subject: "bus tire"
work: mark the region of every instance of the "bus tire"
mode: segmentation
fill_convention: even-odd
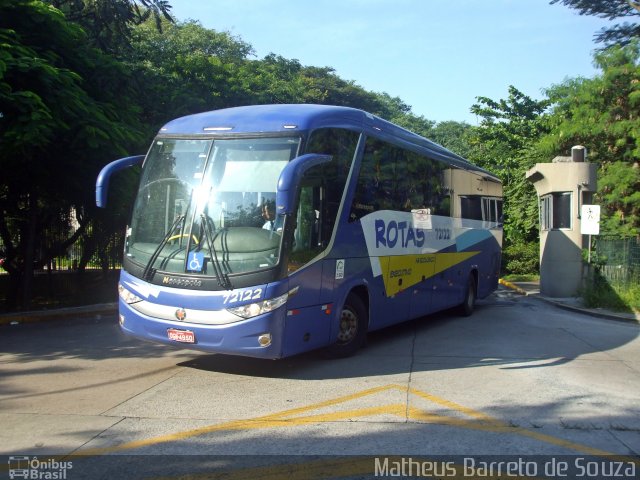
[[[354,355],[365,342],[368,326],[368,315],[366,307],[360,297],[352,293],[347,296],[340,313],[338,337],[335,343],[326,348],[325,355],[328,358],[344,358]]]
[[[459,306],[459,314],[466,317],[472,315],[477,297],[476,283],[474,274],[470,274],[467,283],[463,302]]]

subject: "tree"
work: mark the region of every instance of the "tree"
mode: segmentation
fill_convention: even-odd
[[[111,59],[88,46],[83,31],[66,20],[60,11],[40,1],[28,0],[0,0],[0,88],[0,195],[0,234],[6,258],[3,267],[10,273],[12,293],[9,298],[28,307],[33,269],[40,267],[62,252],[83,234],[93,215],[93,194],[96,177],[100,167],[119,153],[124,153],[139,139],[135,126],[135,110],[128,93],[126,72]],[[80,223],[80,228],[71,233],[72,210]],[[49,232],[60,230],[62,238],[52,237]]]
[[[131,44],[122,59],[132,73],[132,86],[137,92],[137,102],[142,111],[140,118],[148,139],[168,120],[187,114],[230,106],[237,102],[246,102],[250,91],[247,86],[248,80],[243,78],[242,67],[253,53],[253,47],[230,34],[207,29],[194,21],[173,23],[163,20],[161,32],[152,21],[148,20],[132,29]]]
[[[554,105],[548,120],[550,132],[541,139],[538,148],[544,155],[554,156],[559,152],[569,152],[571,146],[579,144],[587,146],[590,161],[599,164],[597,201],[601,202],[603,219],[601,224],[603,232],[622,234],[640,234],[640,142],[640,49],[640,43],[635,41],[623,47],[615,46],[595,54],[595,63],[603,73],[591,79],[570,79],[546,91]]]
[[[341,79],[331,67],[302,66],[298,60],[285,58],[276,54],[269,54],[262,59],[253,59],[253,48],[239,38],[227,33],[207,29],[194,21],[172,24],[163,20],[161,32],[148,21],[133,28],[131,48],[123,57],[135,73],[146,120],[157,128],[157,122],[193,112],[241,105],[273,103],[310,103],[342,105],[362,109],[426,135],[432,130],[433,122],[411,113],[411,108],[400,99],[384,93],[369,92],[353,82]]]
[[[465,158],[469,158],[473,156],[473,148],[470,143],[473,127],[465,122],[449,121],[436,123],[428,136],[432,140],[448,149]]]
[[[88,33],[88,37],[92,44],[109,53],[120,53],[128,47],[131,37],[132,27],[144,23],[150,19],[154,22],[158,30],[162,30],[162,19],[173,22],[173,18],[170,13],[171,7],[167,0],[48,0],[50,4],[63,12],[69,21],[79,24]]]
[[[610,20],[625,19],[629,19],[634,20],[634,23],[625,23],[602,29],[595,37],[596,43],[603,43],[607,45],[625,45],[631,42],[635,38],[640,38],[640,26],[637,22],[640,17],[640,1],[636,0],[551,0],[550,4],[555,4],[560,3],[571,8],[578,10],[580,15],[591,15]]]
[[[502,99],[497,102],[486,97],[477,97],[478,102],[471,107],[471,112],[475,114],[482,119],[479,127],[474,128],[472,136],[474,147],[477,153],[473,156],[481,165],[499,175],[504,183],[509,184],[512,180],[520,178],[522,171],[522,151],[547,130],[542,120],[542,115],[549,106],[549,100],[535,100],[526,95],[513,86],[509,86],[507,99]]]
[[[545,161],[533,148],[534,143],[547,131],[544,121],[545,112],[549,104],[548,100],[535,100],[510,85],[508,98],[497,101],[484,97],[477,97],[478,102],[471,107],[471,111],[481,118],[480,126],[471,128],[469,136],[472,149],[469,154],[470,159],[491,171],[503,180],[504,198],[505,265],[507,270],[513,273],[531,273],[531,271],[517,271],[515,265],[537,265],[538,250],[529,246],[536,245],[538,238],[538,215],[537,198],[533,187],[525,178],[525,171],[539,161]]]

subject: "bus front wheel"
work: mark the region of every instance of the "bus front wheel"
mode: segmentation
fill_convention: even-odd
[[[339,321],[337,339],[335,343],[326,349],[326,355],[330,358],[342,358],[350,356],[356,353],[359,348],[363,345],[367,334],[368,319],[367,310],[363,302],[360,297],[354,294],[349,294],[341,310]]]

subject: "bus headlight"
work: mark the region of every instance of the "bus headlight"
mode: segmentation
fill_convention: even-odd
[[[120,298],[122,298],[125,303],[130,304],[137,303],[143,301],[143,299],[134,294],[123,286],[122,284],[118,284],[118,290]]]
[[[246,319],[254,317],[275,310],[285,304],[290,293],[286,293],[280,296],[259,302],[237,307],[226,308],[229,312]]]

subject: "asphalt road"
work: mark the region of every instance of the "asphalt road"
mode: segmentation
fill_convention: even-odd
[[[314,352],[276,362],[205,354],[144,343],[121,335],[114,316],[0,327],[0,454],[7,460],[0,463],[0,479],[30,469],[60,473],[71,463],[63,478],[181,478],[186,471],[194,478],[373,478],[375,468],[391,477],[397,468],[452,467],[463,478],[469,456],[522,459],[536,454],[546,468],[564,455],[574,464],[580,458],[593,463],[592,473],[601,474],[612,458],[636,478],[640,469],[640,329],[637,324],[601,319],[563,310],[538,300],[503,291],[480,302],[473,317],[440,314],[369,334],[367,347],[350,359],[328,360]],[[419,465],[406,464],[408,458],[422,459]]]

